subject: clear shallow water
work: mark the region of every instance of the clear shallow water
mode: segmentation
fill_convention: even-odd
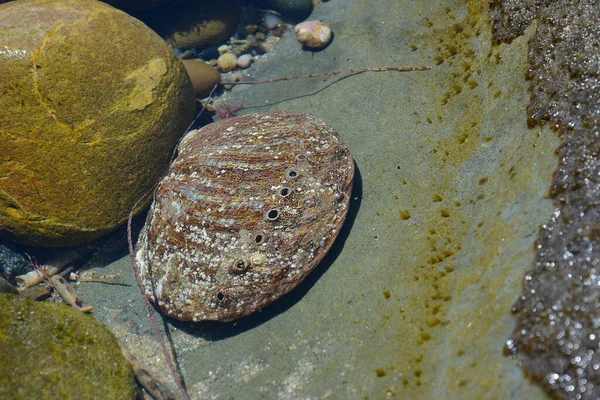
[[[317,5],[312,19],[327,19],[335,32],[334,42],[321,53],[303,52],[290,31],[277,47],[248,71],[250,80],[372,66],[435,65],[432,71],[367,73],[342,79],[337,78],[306,80],[236,88],[224,97],[230,105],[244,104],[244,113],[277,110],[311,112],[334,127],[353,152],[358,169],[348,223],[329,256],[300,287],[259,314],[232,324],[185,324],[169,320],[171,336],[190,393],[197,398],[378,398],[394,394],[403,398],[508,398],[537,398],[543,393],[526,381],[516,363],[502,356],[502,348],[515,324],[510,308],[520,293],[522,277],[534,259],[533,245],[540,225],[546,222],[554,210],[546,195],[557,161],[554,151],[559,142],[552,131],[526,127],[527,84],[525,80],[527,35],[510,44],[492,47],[489,17],[484,12],[488,3],[409,2],[333,1]],[[94,310],[163,380],[170,380],[137,288],[86,283],[78,289]],[[104,274],[122,273],[124,280],[134,283],[127,256],[99,271]]]

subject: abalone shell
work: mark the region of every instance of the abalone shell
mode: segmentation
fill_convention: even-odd
[[[166,315],[185,321],[215,320],[228,321],[249,314],[269,304],[298,285],[326,254],[339,232],[347,213],[353,181],[354,165],[351,153],[334,130],[313,115],[278,112],[269,114],[248,115],[222,120],[187,134],[180,143],[178,156],[156,190],[155,197],[137,244],[136,258],[146,293]]]

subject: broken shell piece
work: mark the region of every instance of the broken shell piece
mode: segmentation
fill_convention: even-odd
[[[330,42],[332,35],[332,31],[329,24],[318,20],[316,21],[307,21],[297,24],[295,27],[296,36],[298,41],[308,47],[314,49],[319,49],[325,47]]]
[[[93,307],[84,305],[81,299],[78,294],[68,282],[62,277],[57,275],[51,277],[49,281],[52,286],[59,294],[64,302],[82,312],[87,313],[91,311]]]
[[[76,251],[68,251],[48,262],[47,264],[39,266],[35,269],[23,275],[16,276],[15,279],[17,283],[17,287],[19,291],[29,288],[43,281],[46,277],[50,277],[59,273],[64,269],[67,264],[75,260],[82,255]]]

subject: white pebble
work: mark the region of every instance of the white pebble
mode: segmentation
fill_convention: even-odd
[[[282,22],[280,18],[279,17],[275,15],[270,13],[266,13],[264,17],[264,23],[267,28],[271,30],[275,28],[278,24]]]
[[[239,56],[237,60],[237,63],[238,67],[243,68],[247,68],[249,67],[253,60],[253,59],[252,55],[248,54],[244,54],[240,56]]]

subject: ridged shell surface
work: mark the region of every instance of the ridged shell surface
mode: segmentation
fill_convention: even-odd
[[[296,287],[320,261],[332,245],[347,214],[355,166],[350,151],[333,129],[312,115],[277,112],[269,114],[248,115],[222,120],[191,132],[180,143],[178,156],[157,189],[154,200],[137,244],[136,259],[147,294],[166,315],[185,321],[215,320],[229,321],[256,311]]]

